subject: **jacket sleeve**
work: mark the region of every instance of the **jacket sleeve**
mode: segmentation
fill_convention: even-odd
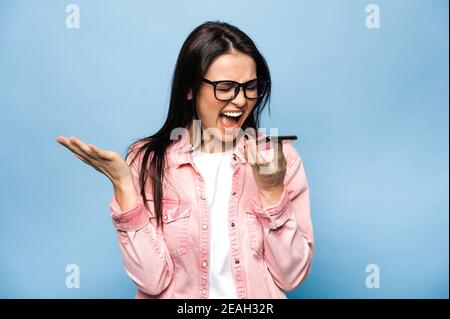
[[[263,208],[258,193],[251,200],[253,211],[258,217],[263,226],[264,242],[264,259],[275,283],[283,290],[288,291],[295,289],[306,277],[309,273],[311,268],[314,247],[313,238],[313,230],[310,215],[309,189],[302,161],[296,149],[291,144],[287,143],[282,145],[287,162],[287,170],[284,183],[284,190],[277,204]]]
[[[155,225],[150,222],[151,213],[146,209],[140,192],[138,168],[138,159],[130,167],[132,172],[134,184],[138,193],[139,194],[133,207],[126,211],[122,211],[114,195],[109,205],[109,209],[111,213],[113,224],[117,230],[117,234],[120,250],[126,273],[134,282],[141,291],[150,295],[159,295],[169,284],[173,276],[173,262],[164,240],[164,237],[156,231]],[[130,165],[130,155],[126,162]]]

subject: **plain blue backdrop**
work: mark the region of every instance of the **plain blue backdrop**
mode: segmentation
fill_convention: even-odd
[[[277,127],[282,134],[296,134],[301,138],[293,144],[302,156],[311,190],[311,210],[315,233],[316,251],[311,276],[297,289],[287,294],[291,298],[448,298],[449,268],[449,184],[448,1],[386,1],[172,1],[33,1],[1,0],[0,5],[0,159],[0,298],[21,298],[134,298],[135,286],[124,272],[114,231],[107,207],[114,191],[107,178],[80,161],[54,140],[58,135],[76,136],[89,143],[124,154],[127,146],[135,139],[155,133],[166,117],[172,73],[179,50],[187,35],[198,25],[208,20],[220,20],[234,24],[250,35],[267,60],[273,76],[272,113],[265,113],[261,127]],[[67,29],[65,6],[72,2],[80,7],[80,29]],[[80,268],[80,288],[68,289],[65,284],[67,264],[77,264]],[[366,28],[366,5],[376,3],[380,9],[380,29]],[[366,288],[367,264],[380,266],[380,288]]]

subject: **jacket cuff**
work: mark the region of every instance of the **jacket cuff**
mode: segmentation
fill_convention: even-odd
[[[141,196],[139,194],[133,207],[127,211],[122,211],[116,200],[114,195],[109,206],[109,208],[112,218],[113,224],[118,230],[125,231],[136,231],[146,226],[149,221],[149,217]]]
[[[256,215],[264,226],[272,229],[276,229],[280,227],[286,223],[289,219],[291,215],[291,202],[287,191],[285,187],[278,203],[264,208],[259,197],[259,194],[254,195],[250,200],[252,210]]]

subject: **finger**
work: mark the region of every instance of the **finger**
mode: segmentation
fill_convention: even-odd
[[[59,137],[57,140],[59,143],[68,149],[75,154],[79,155],[83,155],[83,152],[69,139],[64,137]]]
[[[60,143],[61,144],[64,140],[65,139],[64,136],[59,136],[56,138],[56,142]]]
[[[56,142],[57,142],[62,145],[65,146],[69,143],[67,138],[63,136],[58,136],[56,140]]]
[[[104,159],[110,160],[111,158],[111,156],[110,152],[105,151],[101,149],[93,144],[89,144],[88,146],[93,152],[99,156]]]
[[[95,157],[94,152],[88,147],[89,146],[77,138],[75,137],[71,137],[70,140],[83,154],[82,154],[86,159],[86,157],[89,158]]]
[[[258,144],[256,144],[256,139],[250,139],[250,143],[251,147],[250,148],[255,160],[257,166],[263,166],[268,164],[267,160],[266,160],[261,151],[261,150],[265,150],[267,147],[266,143]]]
[[[285,144],[283,140],[280,140],[276,141],[272,141],[272,147],[275,151],[274,152],[274,156],[277,156],[277,159],[278,163],[282,163],[285,159],[284,153],[283,150],[283,144]]]
[[[269,165],[271,161],[266,159],[265,157],[260,150],[260,145],[257,145],[255,139],[250,139],[247,141],[249,146],[248,148],[249,150],[249,156],[252,163],[258,166],[264,166]]]
[[[113,152],[104,151],[92,144],[87,145],[80,140],[74,137],[68,138],[61,136],[55,140],[73,152],[79,155],[83,155],[86,158],[99,159],[103,159],[112,160]]]
[[[246,159],[249,164],[254,165],[256,164],[256,160],[255,155],[256,154],[254,144],[250,141],[252,140],[246,140],[244,144],[244,148],[246,156]]]

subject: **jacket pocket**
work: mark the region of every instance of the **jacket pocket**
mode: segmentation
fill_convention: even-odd
[[[191,203],[177,200],[175,199],[163,199],[163,215],[162,217],[164,238],[167,246],[172,256],[176,258],[186,254],[187,250],[188,232],[188,224],[191,211]]]
[[[257,216],[254,215],[249,212],[246,213],[249,233],[250,248],[255,251],[258,255],[262,256],[263,254],[263,232],[262,225]]]

